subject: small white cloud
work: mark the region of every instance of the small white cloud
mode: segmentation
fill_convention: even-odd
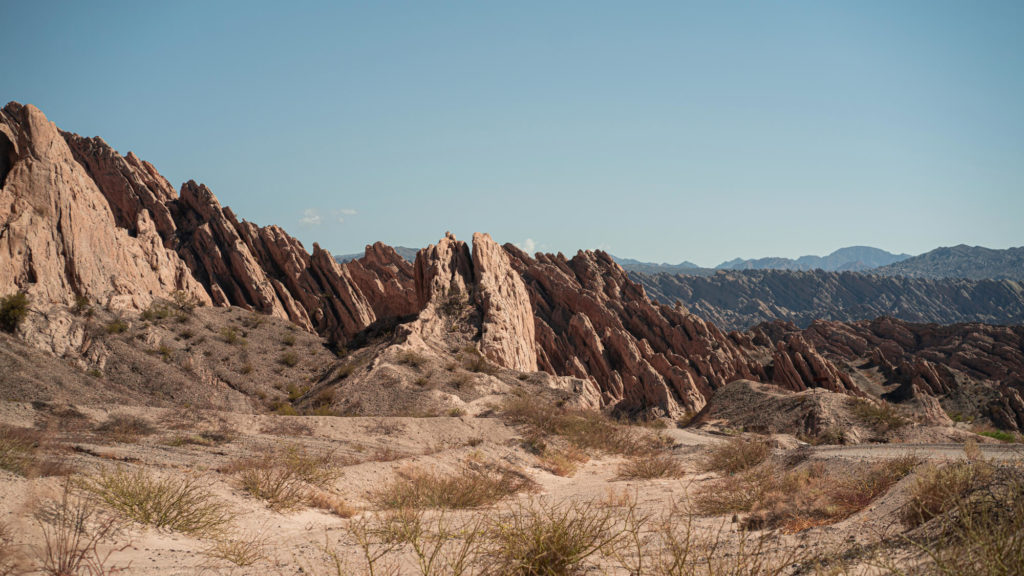
[[[339,223],[345,223],[345,216],[353,216],[357,214],[357,212],[355,209],[345,208],[347,209],[333,210],[332,213],[332,218]]]
[[[322,222],[322,218],[317,209],[310,208],[304,210],[303,215],[299,222],[303,226],[312,227],[319,226]]]
[[[527,238],[526,240],[521,243],[516,243],[516,246],[525,252],[529,254],[533,254],[535,252],[537,245],[535,241],[531,238]]]

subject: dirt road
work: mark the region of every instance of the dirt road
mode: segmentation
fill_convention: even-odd
[[[864,445],[838,446],[820,446],[812,448],[817,457],[863,458],[896,457],[911,453],[924,458],[941,460],[946,459],[965,459],[964,444],[866,444]],[[1005,461],[1019,460],[1024,464],[1024,444],[983,444],[978,446],[984,458]]]

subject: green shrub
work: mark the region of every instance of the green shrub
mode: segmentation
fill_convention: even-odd
[[[0,299],[0,330],[10,333],[15,332],[28,313],[28,307],[29,303],[27,295],[21,292],[1,298]]]

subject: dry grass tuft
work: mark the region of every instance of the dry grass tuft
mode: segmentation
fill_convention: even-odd
[[[318,489],[314,489],[309,492],[307,502],[312,507],[332,513],[342,518],[349,518],[357,514],[358,510],[346,502],[338,496]]]
[[[270,539],[261,532],[243,534],[239,536],[216,538],[210,546],[202,552],[209,557],[226,561],[238,567],[247,567],[267,558],[266,549]]]
[[[0,425],[0,468],[22,476],[29,476],[36,463],[36,453],[42,441],[42,434],[37,430],[4,425]]]
[[[711,449],[703,461],[703,468],[707,471],[714,471],[733,474],[747,470],[764,462],[770,454],[770,446],[766,440],[758,438],[750,438],[736,437],[726,442],[719,444]]]
[[[293,445],[285,448],[268,458],[252,458],[236,461],[222,472],[236,475],[241,488],[254,496],[267,502],[271,509],[278,511],[287,511],[309,504],[316,489],[324,490],[341,476],[341,472],[332,450],[313,451],[298,445]]]
[[[492,504],[508,496],[533,488],[533,482],[521,472],[497,465],[473,465],[453,473],[438,474],[416,468],[408,468],[399,472],[399,477],[380,489],[371,494],[371,500],[380,507],[390,509],[417,508],[474,508]]]
[[[142,436],[150,435],[157,432],[152,422],[145,418],[121,413],[109,415],[106,421],[97,425],[95,431],[120,441],[125,442],[133,442],[138,440]]]
[[[622,537],[618,510],[591,502],[570,501],[554,504],[533,501],[517,504],[492,524],[488,536],[487,554],[491,573],[520,576],[549,575],[566,575],[576,573],[587,559],[612,545]]]
[[[80,485],[103,503],[128,518],[140,523],[199,536],[219,533],[235,517],[227,505],[215,499],[209,492],[209,484],[198,476],[190,475],[178,478],[158,478],[145,469],[132,469],[121,466],[110,469],[105,469],[81,479]]]
[[[741,526],[746,529],[782,528],[786,532],[797,532],[811,527],[833,523],[860,511],[921,463],[915,456],[909,455],[880,461],[868,466],[858,467],[851,471],[830,471],[824,462],[807,462],[787,471],[770,462],[722,478],[699,488],[696,493],[695,510],[701,514],[718,515],[742,512],[750,513]]]
[[[887,402],[881,401],[877,403],[861,398],[850,398],[849,403],[850,410],[859,420],[879,434],[883,434],[910,424],[910,420],[903,416],[897,409]]]
[[[670,454],[651,454],[638,456],[631,458],[619,466],[617,475],[619,479],[632,480],[640,480],[662,478],[678,478],[685,475],[685,470],[680,461]]]
[[[540,438],[555,436],[563,438],[572,445],[582,450],[597,450],[618,454],[634,454],[651,450],[654,444],[637,433],[636,429],[620,425],[599,412],[591,411],[569,411],[531,397],[521,396],[508,399],[501,408],[502,414],[509,422],[526,426],[527,436]]]
[[[966,460],[953,462],[941,465],[928,464],[920,474],[912,488],[910,499],[903,510],[902,519],[907,526],[917,526],[958,506],[969,493],[991,481],[996,471],[994,466],[986,462]]]
[[[46,432],[34,429],[0,425],[0,468],[25,477],[67,476],[75,471],[66,461],[63,450],[54,450],[52,444],[54,438]]]

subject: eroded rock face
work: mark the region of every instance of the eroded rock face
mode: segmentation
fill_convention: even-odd
[[[473,237],[472,257],[475,283],[475,299],[482,315],[480,350],[485,356],[500,366],[521,371],[531,372],[537,370],[534,318],[529,295],[518,273],[513,269],[505,252],[488,234],[475,233]]]
[[[0,124],[5,138],[11,145],[11,159],[0,197],[0,295],[24,290],[39,310],[54,305],[71,305],[79,295],[114,309],[143,309],[155,298],[166,298],[176,291],[184,291],[201,302],[210,302],[209,296],[175,252],[165,248],[148,209],[140,209],[130,217],[131,231],[117,225],[109,204],[88,173],[78,162],[57,128],[36,107],[10,103],[0,112]]]
[[[116,226],[152,245],[155,240],[181,257],[190,276],[205,289],[206,300],[220,306],[238,306],[285,319],[342,343],[380,318],[409,315],[417,311],[413,288],[412,267],[386,246],[367,247],[367,257],[339,266],[328,253],[315,244],[311,253],[278,226],[261,227],[237,218],[230,208],[223,207],[208,188],[191,180],[182,185],[179,196],[151,165],[130,154],[123,158],[99,138],[84,138],[66,132],[64,136],[79,165],[95,183],[115,217]],[[155,221],[139,222],[140,214],[156,214]]]
[[[654,409],[670,414],[699,411],[714,390],[740,377],[770,383],[769,372],[774,353],[770,343],[760,344],[742,334],[725,335],[715,327],[681,309],[651,303],[644,291],[605,252],[580,252],[570,260],[562,255],[538,255],[535,260],[511,244],[503,246],[528,289],[534,313],[538,367],[552,373],[593,379],[601,390],[606,404],[616,404],[628,409]],[[795,343],[774,350],[775,360],[794,366],[783,379],[787,386],[800,390],[813,387],[845,391],[851,386],[834,367],[805,344]]]
[[[851,323],[818,321],[803,332],[803,337],[818,350],[852,362],[870,361],[886,378],[888,383],[900,385],[886,396],[893,401],[901,402],[924,396],[946,398],[961,395],[967,382],[980,383],[997,394],[980,409],[998,427],[1009,430],[1024,430],[1024,403],[1021,398],[1024,387],[1024,326],[996,326],[981,324],[956,324],[943,326],[932,324],[916,324],[888,318],[879,318],[874,320]]]

